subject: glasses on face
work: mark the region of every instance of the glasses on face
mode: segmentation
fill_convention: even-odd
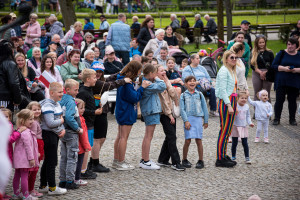
[[[229,58],[232,60],[237,60],[238,57],[232,56]]]

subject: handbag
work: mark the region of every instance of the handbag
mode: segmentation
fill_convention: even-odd
[[[180,116],[180,106],[178,105],[177,107],[174,101],[172,101],[172,114],[174,118],[179,118]],[[178,99],[177,94],[175,94],[177,99]]]
[[[270,82],[274,82],[276,77],[276,73],[277,71],[273,68],[272,68],[270,63],[266,63],[263,58],[261,54],[260,56],[264,64],[267,68],[268,70],[266,74],[266,80]],[[283,50],[281,50],[281,53],[278,64],[280,65],[281,63],[281,61],[285,53],[285,51]]]

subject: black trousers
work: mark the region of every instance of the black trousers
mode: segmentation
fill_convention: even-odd
[[[97,6],[96,4],[96,9],[98,13],[102,13],[103,15],[103,7]]]
[[[83,154],[78,154],[77,167],[76,166],[75,178],[76,182],[78,180],[80,180],[81,175],[81,171],[84,158],[85,153],[81,153]]]
[[[116,56],[121,59],[122,57],[122,62],[124,66],[128,64],[126,63],[129,63],[130,62],[129,53],[128,51],[115,51]]]
[[[170,118],[167,116],[163,114],[162,114],[160,118],[160,121],[163,127],[164,132],[166,136],[162,146],[160,154],[158,160],[158,162],[168,162],[171,156],[172,164],[174,164],[180,163],[180,156],[176,145],[176,141],[177,137],[176,136],[176,121],[174,125],[170,123]]]
[[[294,122],[297,108],[297,104],[296,100],[299,95],[299,89],[294,87],[283,86],[276,89],[276,100],[274,108],[275,112],[275,119],[280,120],[284,102],[285,100],[285,96],[287,95],[288,104],[289,116],[289,120]]]
[[[216,32],[206,31],[204,33],[204,37],[206,41],[212,41],[212,40],[209,35],[216,34]]]
[[[57,151],[59,138],[56,133],[55,133],[51,131],[42,130],[42,136],[44,143],[44,154],[45,158],[41,169],[40,176],[40,186],[45,186],[54,187],[56,186],[55,177],[55,169],[57,165],[58,155]]]
[[[232,137],[232,147],[231,149],[232,153],[232,157],[236,157],[236,150],[238,143],[238,137]],[[247,138],[241,138],[243,147],[244,149],[244,153],[246,158],[248,157],[249,159],[249,149],[248,145]]]

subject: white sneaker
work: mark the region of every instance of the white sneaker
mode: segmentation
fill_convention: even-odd
[[[251,162],[250,158],[245,158],[245,163],[247,164],[251,164]]]
[[[66,193],[68,191],[66,189],[62,188],[56,186],[56,187],[55,191],[50,191],[49,189],[48,194],[49,195],[61,195]]]
[[[119,164],[118,160],[114,159],[112,163],[112,166],[111,167],[115,169],[117,169],[119,165]]]
[[[134,166],[133,166],[128,163],[124,161],[118,163],[118,167],[116,169],[120,171],[133,170],[134,168]]]
[[[80,180],[75,181],[77,180],[73,181],[78,185],[81,186],[85,186],[89,183],[88,182],[80,179]]]
[[[161,168],[154,162],[150,160],[151,161],[146,162],[142,161],[139,163],[139,166],[144,169],[155,170],[157,170]]]
[[[47,193],[49,191],[49,187],[47,186],[44,188],[40,188],[39,187],[38,192],[43,193]]]
[[[39,198],[38,197],[34,197],[31,195],[29,195],[26,199],[25,197],[21,199],[28,200],[38,200]]]

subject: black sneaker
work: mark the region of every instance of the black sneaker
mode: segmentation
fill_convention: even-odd
[[[289,121],[290,125],[295,126],[297,126],[297,124],[296,120],[291,120]]]
[[[69,190],[78,189],[79,187],[79,185],[78,185],[73,181],[70,183],[67,182],[65,186],[65,188]]]
[[[66,183],[68,182],[64,181],[63,182],[59,182],[59,187],[62,188],[66,188]]]
[[[186,168],[182,165],[180,163],[176,163],[178,164],[171,165],[171,168],[177,171],[184,171]]]
[[[234,165],[238,164],[237,163],[237,162],[233,160],[227,155],[226,157],[225,155],[225,159],[235,164]]]
[[[192,164],[186,159],[184,160],[182,160],[182,165],[186,168],[191,168]]]
[[[111,169],[107,168],[101,164],[99,162],[99,164],[95,166],[93,164],[92,169],[93,172],[106,173],[111,171],[109,170]]]
[[[204,168],[204,162],[202,160],[198,160],[197,164],[196,162],[196,167],[194,168],[200,169]]]
[[[218,167],[228,167],[226,168],[234,167],[235,166],[233,162],[231,162],[228,160],[224,158],[220,160],[218,158],[216,161],[215,166]]]
[[[173,165],[171,163],[167,162],[162,162],[158,161],[156,164],[159,166],[164,167],[170,167]]]
[[[93,171],[88,170],[87,169],[85,173],[81,173],[81,179],[96,179],[97,175],[98,174],[91,172]]]
[[[273,125],[279,125],[280,124],[280,120],[276,119],[273,120]]]

